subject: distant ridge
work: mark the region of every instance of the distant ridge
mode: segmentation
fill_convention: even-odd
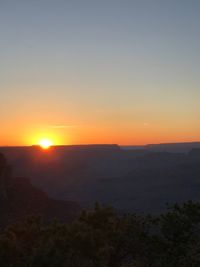
[[[100,149],[113,148],[118,149],[121,147],[117,144],[76,144],[78,145],[74,144],[76,145],[54,145],[50,147],[53,148],[58,148],[79,149]],[[39,145],[35,145],[25,146],[19,145],[21,146],[0,146],[0,149],[10,149],[8,148],[15,149],[15,148],[18,149],[18,148],[25,149],[33,148],[37,149],[39,148],[40,150],[40,146]]]
[[[152,144],[146,145],[145,148],[146,149],[156,152],[174,152],[187,153],[193,149],[198,148],[200,148],[200,142],[183,142],[181,143],[170,143]]]
[[[200,141],[195,141],[197,142],[191,142],[169,143],[161,143],[155,144],[139,145],[121,146],[117,144],[90,144],[68,145],[62,145],[52,146],[50,150],[54,151],[58,151],[62,152],[66,151],[72,151],[77,152],[75,151],[91,153],[96,151],[97,152],[120,152],[120,150],[127,150],[132,151],[130,150],[149,152],[147,151],[156,152],[162,152],[187,153],[193,149],[200,148]],[[32,145],[34,146],[4,146],[0,147],[0,151],[3,153],[7,154],[12,153],[16,151],[18,154],[25,153],[29,153],[29,151],[33,151],[37,152],[41,151],[41,150],[40,146],[36,145]]]
[[[18,214],[27,210],[27,204],[32,206],[32,212],[39,206],[41,208],[36,211],[47,216],[57,213],[57,208],[61,206],[60,202],[53,203],[50,199],[54,199],[67,201],[72,200],[76,203],[80,203],[81,207],[86,208],[91,207],[95,201],[105,204],[112,205],[121,211],[158,212],[164,209],[166,202],[171,203],[175,202],[180,203],[188,200],[199,201],[200,183],[199,179],[200,175],[200,142],[189,142],[185,143],[154,144],[141,147],[133,146],[131,150],[127,150],[117,145],[89,145],[67,146],[58,146],[48,150],[43,150],[39,147],[20,147],[0,148],[0,152],[4,153],[14,170],[14,177],[18,177],[18,182],[10,193],[10,205],[17,205],[16,209]],[[29,177],[32,185],[32,187],[24,180],[19,177]],[[37,189],[47,193],[46,197],[40,194]],[[27,195],[32,195],[31,202],[27,202]],[[38,200],[41,205],[37,205],[36,200]],[[2,191],[3,197],[6,191]],[[13,192],[19,192],[15,196]],[[24,204],[20,207],[19,202]],[[65,211],[69,212],[68,207]],[[24,188],[23,192],[19,191]]]
[[[149,144],[142,146],[134,146],[136,145],[130,146],[121,146],[122,149],[127,150],[142,150],[142,149],[154,152],[174,152],[187,153],[191,150],[193,149],[200,148],[200,142],[182,142],[178,143],[165,143],[153,144]]]

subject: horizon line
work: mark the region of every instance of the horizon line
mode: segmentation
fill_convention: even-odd
[[[147,143],[142,145],[132,144],[123,145],[115,143],[101,143],[83,144],[71,144],[55,145],[50,146],[52,147],[62,147],[79,146],[113,146],[113,145],[121,147],[144,147],[154,145],[166,145],[183,144],[200,144],[200,141],[184,141],[182,142],[171,142],[151,143]],[[40,147],[40,145],[36,145],[38,144],[34,145],[3,145],[1,146],[0,144],[0,148],[7,148],[11,147],[15,148],[20,147],[25,147],[29,148],[34,147]]]

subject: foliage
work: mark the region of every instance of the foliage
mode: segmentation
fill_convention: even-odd
[[[79,219],[71,224],[64,224],[54,220],[48,225],[44,224],[41,218],[34,216],[30,217],[25,221],[9,226],[0,233],[0,266],[9,267],[113,267],[172,267],[176,266],[191,267],[195,267],[200,266],[200,204],[191,202],[187,202],[181,206],[175,205],[169,209],[166,213],[156,217],[148,216],[142,216],[134,214],[120,215],[116,211],[109,207],[103,207],[96,203],[94,211],[85,211],[80,215]]]

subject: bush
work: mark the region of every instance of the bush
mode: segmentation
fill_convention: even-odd
[[[96,203],[94,211],[83,211],[78,220],[71,224],[63,224],[55,220],[47,225],[43,223],[41,218],[34,216],[27,218],[27,220],[7,227],[0,235],[0,266],[7,267],[104,267],[165,267],[182,266],[193,267],[200,266],[200,236],[199,232],[200,220],[200,204],[191,202],[187,202],[181,206],[175,205],[169,209],[166,213],[157,217],[147,216],[141,216],[134,214],[124,215],[120,215],[109,207],[102,207]]]

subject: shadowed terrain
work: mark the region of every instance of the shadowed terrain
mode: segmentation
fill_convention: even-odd
[[[40,215],[47,221],[51,218],[56,217],[65,222],[69,222],[76,218],[76,217],[80,211],[80,207],[77,203],[68,201],[55,200],[48,197],[46,193],[34,186],[30,183],[29,179],[20,177],[13,177],[11,172],[11,168],[7,164],[6,160],[2,154],[0,154],[0,185],[1,183],[0,192],[0,208],[1,212],[0,221],[0,226],[7,225],[7,224],[22,220],[28,216],[33,214]]]
[[[52,147],[49,151],[44,151],[37,147],[13,147],[0,149],[6,156],[13,167],[15,176],[24,177],[30,177],[32,184],[40,188],[53,198],[61,200],[74,201],[78,202],[83,207],[90,207],[97,201],[106,204],[111,204],[120,211],[161,212],[165,207],[166,203],[183,202],[189,200],[200,201],[200,156],[199,143],[185,143],[179,144],[150,145],[143,148],[136,147],[133,149],[122,148],[116,145],[65,146]]]

